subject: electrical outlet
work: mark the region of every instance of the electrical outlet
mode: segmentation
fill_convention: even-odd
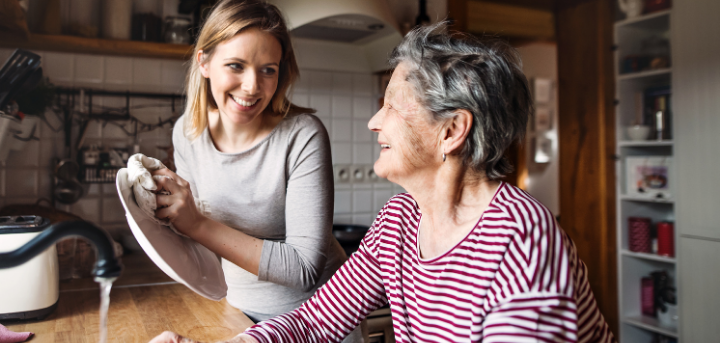
[[[375,173],[373,164],[369,165],[366,165],[365,170],[366,180],[367,178],[368,182],[375,183],[391,183],[387,179],[379,176]]]
[[[335,165],[334,167],[333,165],[334,173],[334,182],[337,183],[350,183],[351,181],[351,169],[349,165]]]
[[[372,183],[376,182],[381,181],[381,179],[374,171],[373,165],[366,165],[364,169],[365,177],[367,181]]]
[[[365,170],[364,166],[360,165],[355,165],[351,166],[351,174],[352,182],[355,183],[361,183],[365,182],[366,179],[365,174]]]

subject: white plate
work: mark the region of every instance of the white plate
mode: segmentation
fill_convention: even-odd
[[[127,168],[121,168],[117,175],[116,182],[118,193],[126,213],[128,223],[136,239],[142,248],[156,265],[171,278],[185,285],[197,293],[211,300],[219,301],[227,296],[227,287],[220,261],[213,252],[190,238],[179,236],[167,227],[156,223],[148,217],[138,206],[135,200],[131,185],[127,177]]]

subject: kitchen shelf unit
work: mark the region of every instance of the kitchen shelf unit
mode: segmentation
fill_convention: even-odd
[[[16,36],[4,34],[0,36],[0,47],[9,48],[20,48],[32,50],[109,55],[187,60],[192,53],[193,46],[185,44],[175,44],[126,40],[118,40],[95,38],[89,38],[65,35],[30,34],[28,41]]]
[[[618,292],[620,324],[618,338],[621,343],[652,342],[655,335],[659,334],[676,339],[679,337],[677,328],[661,326],[657,318],[642,315],[641,306],[641,277],[649,276],[652,271],[665,270],[669,275],[675,288],[678,284],[677,279],[678,260],[674,257],[666,257],[655,254],[629,251],[628,217],[648,217],[652,219],[653,225],[660,221],[675,221],[675,203],[672,197],[659,198],[628,194],[627,186],[626,158],[634,156],[673,156],[674,144],[673,139],[663,140],[631,141],[625,130],[637,117],[637,108],[636,94],[648,88],[671,85],[672,67],[621,74],[621,61],[624,56],[640,53],[641,41],[653,36],[659,36],[669,39],[671,10],[667,10],[617,22],[614,27],[616,74],[616,152],[617,160],[615,165],[616,179],[616,200],[617,220],[616,227],[618,259]],[[672,187],[677,176],[670,166],[669,183]],[[675,230],[675,242],[677,242],[677,230]]]

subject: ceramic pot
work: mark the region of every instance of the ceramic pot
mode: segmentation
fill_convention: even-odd
[[[632,125],[634,126],[627,127],[627,133],[629,138],[634,141],[640,141],[647,140],[648,136],[650,132],[650,128],[649,126],[639,125]]]
[[[638,16],[642,13],[643,9],[643,0],[618,0],[619,6],[622,12],[626,14],[627,19],[633,18]]]

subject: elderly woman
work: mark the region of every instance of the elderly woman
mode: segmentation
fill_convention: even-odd
[[[549,210],[525,192],[499,180],[512,169],[502,153],[515,141],[522,137],[532,108],[526,79],[522,72],[517,54],[504,43],[484,44],[470,38],[453,37],[444,32],[444,23],[435,26],[413,30],[394,51],[391,60],[394,71],[385,96],[385,106],[369,121],[369,128],[377,134],[382,151],[375,165],[376,173],[404,187],[409,192],[395,196],[384,206],[358,250],[315,295],[297,310],[260,323],[234,338],[232,342],[338,342],[354,328],[367,314],[389,302],[392,311],[395,339],[399,342],[530,342],[542,341],[583,342],[613,342],[614,338],[598,309],[587,280],[585,264],[579,260],[573,243],[557,224]],[[164,333],[169,342],[180,337]]]

